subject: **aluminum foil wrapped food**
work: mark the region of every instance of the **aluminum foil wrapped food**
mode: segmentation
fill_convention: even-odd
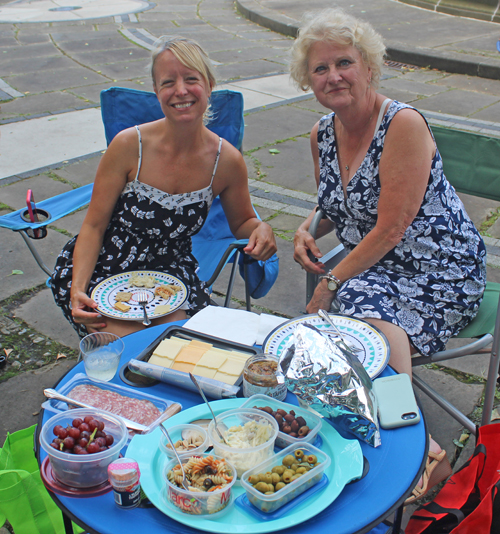
[[[325,417],[331,418],[333,425],[341,432],[350,434],[374,447],[381,444],[377,413],[377,402],[372,387],[372,382],[362,364],[353,353],[331,339],[313,326],[306,324],[299,324],[295,330],[292,343],[281,355],[277,375],[278,381],[287,385],[288,390],[296,394],[302,401]]]

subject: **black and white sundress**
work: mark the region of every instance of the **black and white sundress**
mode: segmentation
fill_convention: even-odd
[[[139,163],[135,179],[127,183],[119,197],[105,233],[101,249],[87,292],[89,296],[94,287],[104,279],[124,271],[145,270],[153,270],[167,273],[181,279],[189,289],[189,295],[185,307],[188,315],[192,315],[209,304],[210,296],[205,282],[199,280],[197,275],[198,263],[192,253],[191,237],[201,230],[213,201],[212,183],[217,169],[222,143],[220,139],[210,184],[206,187],[197,191],[171,195],[138,180],[142,162],[142,142],[140,129],[136,126],[139,145]],[[59,255],[51,280],[51,286],[56,304],[62,308],[63,313],[81,337],[88,334],[86,327],[73,321],[70,305],[70,292],[73,268],[73,253],[77,235],[67,243]]]
[[[337,294],[341,314],[362,318],[377,318],[396,324],[405,330],[414,346],[424,355],[430,355],[442,349],[450,338],[466,326],[476,314],[484,291],[486,279],[486,250],[482,239],[469,217],[454,189],[444,176],[441,157],[436,147],[426,191],[420,210],[398,245],[369,269],[345,282]],[[403,103],[392,101],[377,129],[363,162],[348,184],[344,195],[337,153],[334,124],[334,112],[320,119],[318,134],[320,165],[319,206],[335,224],[337,237],[349,252],[373,229],[377,221],[377,210],[380,193],[379,164],[387,131],[395,114],[402,109],[413,108]]]

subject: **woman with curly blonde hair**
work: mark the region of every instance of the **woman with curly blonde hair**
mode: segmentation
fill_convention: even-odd
[[[334,230],[348,255],[327,274],[321,260],[322,254],[308,230],[316,209],[296,231],[294,259],[307,271],[322,276],[307,309],[309,313],[330,309],[334,300],[341,314],[364,319],[379,328],[389,340],[392,367],[411,376],[411,356],[415,351],[427,356],[442,349],[450,337],[455,335],[473,319],[479,308],[486,282],[485,246],[456,193],[443,173],[442,161],[426,119],[413,107],[387,98],[377,92],[385,50],[382,39],[369,24],[336,9],[330,9],[307,17],[292,50],[291,77],[304,90],[310,87],[321,104],[332,111],[315,124],[310,137],[318,194],[318,205],[327,217],[319,225],[317,238]],[[411,500],[418,498],[450,472],[445,452],[432,440],[428,467]]]

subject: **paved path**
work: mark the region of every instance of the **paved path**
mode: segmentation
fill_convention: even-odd
[[[105,144],[99,114],[99,91],[114,85],[151,90],[148,68],[149,51],[158,36],[168,33],[195,37],[208,51],[215,64],[221,86],[240,90],[245,97],[246,123],[244,146],[252,198],[261,216],[273,226],[278,237],[281,268],[279,280],[268,295],[255,303],[255,309],[292,317],[305,312],[305,276],[291,259],[293,232],[316,203],[308,136],[312,126],[325,111],[310,94],[299,93],[288,83],[287,64],[292,38],[255,23],[236,11],[232,0],[160,0],[143,11],[134,11],[131,0],[126,9],[109,14],[98,1],[86,3],[92,18],[68,19],[83,13],[83,5],[57,22],[11,23],[13,10],[26,4],[0,2],[0,213],[23,206],[27,188],[34,190],[37,201],[91,182]],[[341,0],[337,3],[371,20],[388,41],[391,50],[419,50],[420,57],[450,58],[448,71],[417,67],[417,57],[395,60],[384,67],[380,92],[416,106],[431,122],[500,137],[500,80],[456,73],[456,54],[461,54],[462,63],[476,65],[475,72],[495,74],[500,57],[492,53],[500,31],[499,25],[444,16],[387,0],[364,2],[362,11]],[[0,304],[0,349],[12,349],[8,367],[0,371],[0,378],[15,368],[25,372],[0,383],[0,395],[7,400],[0,424],[0,444],[6,433],[32,424],[42,398],[41,388],[52,384],[71,362],[47,364],[58,352],[78,345],[76,336],[53,303],[50,292],[43,286],[46,277],[33,261],[19,236],[0,228]],[[477,357],[451,365],[459,374],[433,369],[420,370],[421,375],[448,392],[465,412],[470,412],[480,399],[482,385],[466,383],[463,373],[484,377],[487,359]],[[462,196],[475,223],[487,233],[489,279],[500,282],[500,222],[492,223],[500,209],[496,202]],[[303,3],[293,0],[285,2],[238,0],[241,9],[247,8],[247,17],[255,19],[261,9],[278,24],[285,19],[293,26],[300,19]],[[50,267],[69,236],[77,234],[84,215],[84,210],[55,223],[39,249]],[[461,427],[426,399],[422,400],[433,436],[453,455]],[[42,0],[30,3],[40,17],[47,16],[47,5]],[[320,242],[325,252],[337,242],[330,236]],[[217,293],[223,293],[224,278],[214,286]],[[307,6],[320,7],[327,2],[311,0]],[[243,289],[239,283],[234,293],[241,300]],[[13,270],[22,270],[23,275],[12,275]],[[41,345],[47,345],[46,353],[37,349]]]

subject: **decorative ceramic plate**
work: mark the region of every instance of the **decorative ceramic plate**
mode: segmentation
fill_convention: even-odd
[[[390,349],[387,339],[380,330],[363,320],[329,313],[330,318],[340,331],[345,342],[353,347],[358,358],[362,363],[371,379],[377,377],[384,369],[389,361]],[[338,335],[332,327],[316,314],[312,314],[295,318],[280,325],[267,336],[262,346],[263,352],[280,356],[293,341],[293,336],[296,326],[300,324],[310,324],[322,332],[331,333],[333,339],[338,339]]]
[[[99,283],[92,291],[91,297],[98,305],[98,311],[106,316],[117,319],[138,321],[143,319],[143,310],[136,299],[139,292],[146,292],[148,296],[148,302],[146,309],[149,318],[153,319],[167,315],[178,309],[187,300],[188,290],[184,283],[176,277],[165,273],[145,270],[126,272],[113,276]],[[168,296],[162,296],[155,293],[155,289],[170,285],[180,287],[174,295]],[[126,311],[121,311],[115,307],[117,303],[117,296],[121,293],[131,294],[129,300],[124,300],[123,304],[130,309]],[[129,284],[132,277],[143,282],[149,283],[153,287],[140,287]]]
[[[324,472],[329,481],[328,486],[321,490],[310,499],[300,502],[287,514],[277,519],[271,517],[265,522],[237,506],[231,505],[227,512],[217,517],[189,515],[167,506],[162,494],[165,484],[162,473],[166,464],[169,460],[161,451],[159,444],[162,434],[159,428],[148,434],[134,436],[127,449],[127,456],[137,459],[141,473],[141,486],[150,500],[158,509],[171,518],[183,524],[202,531],[220,534],[257,534],[273,532],[294,526],[312,518],[329,506],[341,493],[345,485],[351,481],[362,477],[364,461],[362,451],[358,439],[346,440],[329,424],[325,421],[320,432],[322,439],[321,449],[331,457],[331,463]],[[211,413],[205,403],[188,409],[177,414],[163,423],[167,429],[175,425],[187,423],[200,418],[211,418]],[[210,404],[216,415],[227,410],[240,407],[247,399],[212,400]],[[232,490],[234,499],[246,492],[237,481]]]

